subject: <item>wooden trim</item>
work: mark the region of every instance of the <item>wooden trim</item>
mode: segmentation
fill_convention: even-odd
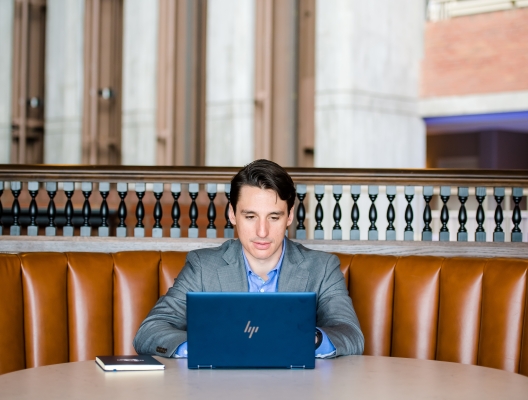
[[[216,239],[162,238],[139,238],[129,237],[125,238],[109,237],[105,238],[93,237],[55,237],[3,236],[0,242],[0,253],[50,252],[81,252],[110,253],[122,251],[188,251],[219,246],[227,239],[220,238]],[[311,240],[297,241],[309,249],[347,254],[368,254],[402,256],[416,255],[421,256],[494,258],[501,257],[528,259],[528,243],[507,243],[445,242],[388,242]]]
[[[122,73],[123,12],[123,0],[85,0],[84,46],[84,74],[82,147],[83,163],[90,164],[120,165],[121,161]],[[107,88],[112,89],[110,98],[105,98],[103,90]]]
[[[98,93],[97,93],[99,85],[99,60],[100,24],[100,4],[101,0],[92,0],[92,13],[90,31],[92,36],[90,43],[90,66],[89,70],[90,80],[90,110],[89,115],[90,125],[88,133],[89,140],[89,144],[88,153],[89,151],[88,162],[91,164],[97,164],[97,151],[98,111]]]
[[[197,134],[196,143],[196,161],[194,165],[205,166],[206,162],[206,98],[207,56],[207,0],[200,0],[200,4],[197,11],[197,18],[198,22],[197,27],[197,39],[199,56],[195,61],[194,69],[198,71],[197,76],[196,91],[197,95],[196,102],[196,130]]]
[[[297,45],[298,41],[297,20],[297,0],[256,0],[255,71],[254,134],[255,143],[254,154],[255,159],[264,158],[273,160],[284,166],[295,166],[297,157],[296,146],[297,136],[296,132],[297,120]]]
[[[528,187],[528,171],[520,170],[469,170],[435,169],[343,169],[321,168],[286,168],[295,183],[318,184],[345,184],[372,185],[457,186],[518,187]],[[239,171],[240,167],[182,167],[166,166],[162,167],[144,166],[102,166],[80,165],[24,165],[0,164],[0,180],[5,181],[90,181],[94,182],[101,181],[151,182],[160,181],[196,182],[200,183],[227,182]]]
[[[255,40],[255,100],[254,123],[254,155],[255,159],[265,158],[272,159],[271,138],[272,133],[271,129],[273,116],[272,111],[273,89],[272,79],[273,69],[273,18],[274,0],[256,0],[256,14],[255,27],[256,31]]]
[[[205,165],[205,115],[206,43],[207,0],[159,0],[160,23],[158,33],[158,67],[157,90],[158,94],[157,113],[157,165]]]
[[[156,114],[157,136],[157,155],[156,159],[158,165],[171,165],[173,158],[172,154],[174,134],[174,119],[171,112],[174,108],[174,97],[172,90],[174,87],[174,72],[176,59],[175,55],[176,25],[175,21],[176,13],[176,2],[168,0],[159,0],[158,52],[157,75],[157,101]]]
[[[28,1],[24,1],[21,5],[22,9],[21,34],[21,52],[20,67],[21,73],[19,105],[21,123],[19,127],[18,148],[18,163],[26,163],[26,129],[27,107],[27,94],[28,62],[29,48],[28,44],[29,40],[29,5]]]
[[[315,51],[316,7],[315,0],[299,0],[298,13],[298,82],[297,149],[297,166],[302,167],[314,167],[315,105]]]
[[[11,117],[12,123],[11,146],[11,153],[10,158],[12,163],[39,163],[43,161],[44,92],[45,70],[46,0],[15,0],[15,10],[13,44],[13,53],[12,106]],[[38,103],[34,106],[30,106],[30,98],[38,98]]]

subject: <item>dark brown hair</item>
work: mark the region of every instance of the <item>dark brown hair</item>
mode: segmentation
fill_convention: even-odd
[[[234,212],[236,212],[236,207],[242,186],[248,186],[257,187],[263,189],[271,189],[278,195],[280,199],[287,202],[289,212],[294,205],[296,193],[295,185],[286,170],[274,162],[264,159],[260,159],[252,162],[244,167],[235,175],[231,181],[230,199]]]

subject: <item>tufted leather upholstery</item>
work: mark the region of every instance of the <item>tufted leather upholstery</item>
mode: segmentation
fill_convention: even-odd
[[[365,336],[365,354],[430,359],[480,365],[528,375],[528,309],[527,280],[528,261],[516,259],[447,258],[423,256],[396,257],[392,256],[338,254],[342,270]],[[133,354],[132,340],[139,325],[159,297],[167,291],[184,264],[186,253],[141,251],[110,254],[96,253],[31,253],[16,255],[0,254],[0,373],[56,363],[93,359],[97,354]]]

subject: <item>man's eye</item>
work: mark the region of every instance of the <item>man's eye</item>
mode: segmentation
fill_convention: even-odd
[[[254,218],[254,216],[250,215],[246,215],[246,217],[245,218],[250,220]]]
[[[275,216],[273,216],[269,218],[273,221],[275,221],[279,220],[279,217]]]

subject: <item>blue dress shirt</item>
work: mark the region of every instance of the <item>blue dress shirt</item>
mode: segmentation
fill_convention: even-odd
[[[266,281],[252,271],[250,267],[244,251],[242,251],[248,280],[248,292],[277,292],[279,275],[282,265],[285,252],[285,241],[283,241],[282,252],[281,256],[275,268],[267,274],[268,279]],[[322,342],[315,352],[315,357],[320,358],[327,358],[335,355],[336,349],[328,337],[323,330],[316,328],[318,330],[322,333]],[[173,357],[180,358],[186,358],[188,354],[187,342],[183,342],[176,350]]]

